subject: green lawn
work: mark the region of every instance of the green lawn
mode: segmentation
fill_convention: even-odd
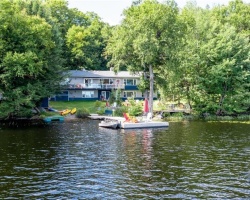
[[[96,101],[50,101],[49,104],[49,106],[55,109],[61,111],[59,110],[71,109],[76,108],[77,110],[83,108],[84,108],[88,109],[90,113],[96,113],[95,106],[94,106]],[[158,101],[154,101],[154,110],[161,110],[163,109],[158,106]],[[102,102],[102,103],[105,107],[106,103],[106,102]]]
[[[95,111],[95,106],[94,108],[95,102],[96,101],[50,101],[49,104],[49,106],[55,109],[61,111],[59,110],[71,109],[76,108],[77,110],[80,109],[84,108],[88,109],[90,113],[96,112]],[[105,102],[101,102],[103,103],[104,106],[105,104]]]

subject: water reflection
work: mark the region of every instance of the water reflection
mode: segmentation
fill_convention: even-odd
[[[217,199],[246,198],[250,196],[249,166],[250,144],[249,125],[239,124],[208,123],[198,122],[171,123],[169,129],[112,130],[98,127],[98,121],[91,121],[87,120],[79,122],[55,124],[39,129],[29,128],[20,130],[0,129],[0,198],[13,199],[127,199],[164,199],[168,198],[187,199]]]

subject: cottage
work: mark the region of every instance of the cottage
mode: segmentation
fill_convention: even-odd
[[[109,99],[110,94],[112,90],[121,89],[121,97],[124,101],[129,97],[133,97],[136,99],[144,99],[144,94],[138,90],[138,86],[140,79],[140,74],[136,75],[132,74],[127,71],[121,71],[117,73],[110,71],[98,71],[76,70],[70,70],[69,73],[69,77],[66,81],[65,86],[65,90],[63,90],[61,94],[57,94],[57,95],[51,98],[51,100],[58,101],[62,101],[85,100],[105,100]],[[156,97],[156,93],[154,96]]]

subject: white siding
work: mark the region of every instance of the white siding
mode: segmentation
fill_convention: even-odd
[[[83,90],[70,90],[69,93],[69,98],[83,98],[82,91]],[[94,98],[98,98],[98,91],[96,90],[94,90]]]

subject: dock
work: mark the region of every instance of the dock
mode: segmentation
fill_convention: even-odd
[[[62,116],[49,116],[51,117],[47,117],[43,119],[45,121],[43,122],[49,123],[53,121],[57,121],[62,122],[64,121],[64,117]]]
[[[169,127],[169,123],[168,122],[156,121],[140,121],[135,123],[131,122],[123,122],[125,121],[124,117],[118,117],[104,116],[92,115],[94,116],[89,116],[90,119],[100,120],[104,120],[117,121],[117,122],[119,125],[118,127],[122,129],[130,129],[147,128],[158,128]]]
[[[158,128],[169,127],[169,123],[167,122],[166,122],[150,121],[149,122],[145,122],[131,123],[127,122],[121,123],[121,128],[124,129],[129,129],[144,128]]]

